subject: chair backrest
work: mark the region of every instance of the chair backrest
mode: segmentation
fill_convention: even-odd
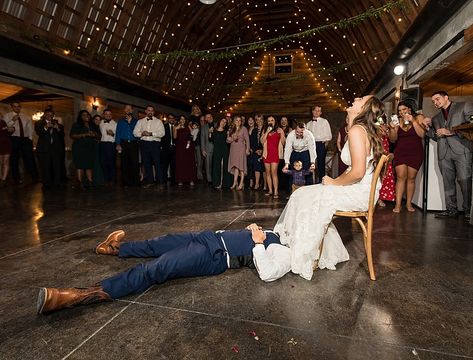
[[[384,176],[389,165],[393,158],[393,154],[385,155],[383,154],[380,158],[376,167],[374,171],[371,183],[368,212],[369,216],[373,214],[375,208],[376,190],[376,186],[381,174]]]

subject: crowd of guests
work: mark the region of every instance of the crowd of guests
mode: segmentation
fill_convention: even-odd
[[[267,196],[279,198],[279,188],[291,192],[301,186],[321,182],[325,174],[327,147],[332,138],[329,122],[321,117],[322,109],[319,105],[312,108],[312,118],[307,124],[299,121],[292,130],[286,117],[256,115],[247,119],[243,116],[227,116],[215,121],[211,113],[203,114],[197,105],[192,106],[191,116],[168,114],[155,115],[155,109],[151,104],[136,116],[131,105],[126,105],[116,120],[110,109],[105,109],[102,114],[91,115],[87,110],[81,110],[71,129],[73,163],[76,170],[76,187],[82,189],[98,185],[113,186],[117,183],[117,155],[120,162],[121,184],[126,187],[141,186],[147,188],[169,182],[182,186],[186,184],[192,187],[198,181],[205,181],[217,189],[227,188],[238,191],[248,188],[265,191]],[[399,214],[405,194],[407,212],[415,212],[412,202],[417,174],[424,160],[423,138],[427,135],[445,146],[439,147],[439,164],[442,172],[447,200],[447,216],[456,214],[456,195],[452,193],[456,179],[460,183],[465,205],[462,210],[469,214],[471,199],[471,142],[447,127],[450,122],[465,123],[472,115],[471,104],[450,102],[447,92],[439,91],[432,96],[433,103],[440,111],[432,121],[417,112],[415,102],[407,100],[397,103],[397,114],[388,119],[384,116],[376,120],[378,135],[382,140],[384,153],[394,153],[394,160],[383,179],[378,205],[385,208],[387,201],[394,202],[393,212]],[[45,188],[62,185],[66,180],[64,126],[56,120],[52,108],[47,108],[41,119],[33,124],[30,118],[22,113],[20,103],[12,103],[10,112],[0,116],[0,185],[4,186],[10,171],[14,182],[21,183],[18,159],[23,158],[24,167],[35,182],[40,178]],[[336,142],[340,154],[349,132],[348,122],[340,127]],[[33,132],[37,133],[36,153],[40,170],[38,173],[33,148]],[[339,159],[338,174],[347,171],[347,166]],[[459,154],[470,159],[457,159]]]

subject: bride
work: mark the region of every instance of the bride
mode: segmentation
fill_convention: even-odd
[[[280,234],[281,244],[287,244],[291,249],[291,267],[293,272],[308,280],[312,278],[314,261],[318,258],[320,243],[325,238],[322,253],[319,260],[319,267],[333,269],[338,262],[347,261],[349,256],[332,221],[332,217],[336,211],[364,211],[368,210],[368,204],[372,173],[383,152],[382,143],[377,134],[376,124],[378,117],[383,116],[383,103],[378,99],[370,95],[362,98],[356,98],[351,107],[347,109],[349,122],[348,139],[341,153],[341,158],[349,167],[345,172],[335,179],[325,175],[321,184],[302,187],[293,193],[277,222],[274,231]]]

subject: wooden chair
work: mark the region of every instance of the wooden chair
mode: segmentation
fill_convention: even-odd
[[[376,280],[372,256],[372,240],[373,220],[373,216],[376,206],[375,200],[376,196],[376,186],[381,174],[384,176],[389,164],[393,158],[393,154],[382,155],[377,165],[372,178],[370,191],[368,211],[337,211],[333,216],[340,217],[347,217],[356,220],[360,226],[363,232],[364,244],[367,260],[370,278],[372,281]],[[323,243],[323,239],[320,248],[319,258],[322,253]]]

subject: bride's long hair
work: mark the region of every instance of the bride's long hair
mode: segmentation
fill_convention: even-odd
[[[386,122],[386,118],[384,112],[384,105],[377,97],[371,97],[366,102],[362,108],[360,114],[356,116],[351,125],[362,125],[366,130],[373,154],[373,158],[370,162],[374,169],[384,152],[382,144],[382,140],[379,135],[377,123],[380,116]]]

